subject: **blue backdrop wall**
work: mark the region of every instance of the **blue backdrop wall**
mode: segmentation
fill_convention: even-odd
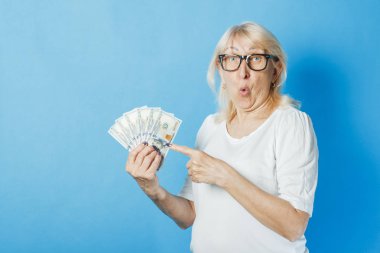
[[[232,25],[248,20],[255,21],[265,26],[277,36],[289,56],[289,70],[284,92],[303,102],[303,108],[312,118],[318,138],[320,153],[319,182],[315,202],[315,209],[306,234],[310,252],[380,252],[380,159],[379,110],[380,106],[379,15],[380,6],[377,1],[255,1],[142,1],[12,1],[0,0],[0,252],[163,252],[189,252],[190,230],[181,230],[146,198],[124,169],[128,153],[106,133],[116,118],[124,112],[143,105],[159,106],[182,119],[183,123],[176,138],[176,143],[193,146],[196,133],[205,116],[216,111],[215,99],[206,82],[207,67],[217,41],[225,30]],[[171,192],[177,193],[184,181],[186,157],[170,152],[159,175],[161,183]]]

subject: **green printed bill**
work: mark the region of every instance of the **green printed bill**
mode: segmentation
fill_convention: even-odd
[[[126,149],[130,151],[137,147],[140,143],[146,143],[151,146],[160,151],[163,156],[165,157],[169,149],[169,144],[172,143],[182,121],[174,116],[175,115],[164,111],[158,107],[152,107],[142,106],[144,107],[137,108],[125,113],[120,117],[115,120],[115,122],[107,132]]]

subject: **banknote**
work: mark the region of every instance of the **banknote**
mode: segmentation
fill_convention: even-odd
[[[148,144],[158,148],[163,155],[165,156],[169,148],[168,147],[170,143],[171,143],[175,136],[181,123],[181,120],[180,120],[173,115],[170,114],[165,112],[162,112],[154,127],[154,130],[152,131],[152,135]]]
[[[137,147],[140,143],[146,143],[160,152],[164,157],[167,155],[169,148],[169,144],[172,143],[182,122],[179,118],[175,117],[174,114],[166,112],[158,107],[153,107],[143,106],[124,113],[118,118],[115,121],[108,131],[109,134],[126,149],[130,151]]]
[[[122,116],[115,120],[115,123],[113,127],[119,129],[119,133],[120,131],[125,140],[126,139],[129,145],[129,146],[133,147],[135,143],[136,142],[132,133],[129,127],[128,121],[126,120],[124,116]]]
[[[137,108],[129,112],[124,113],[123,116],[125,120],[126,121],[135,144],[137,144],[136,147],[140,142],[138,120],[138,115]]]
[[[108,131],[109,134],[115,139],[125,148],[129,150],[133,149],[132,148],[132,147],[124,137],[122,133],[114,128],[116,127],[114,126],[112,126]]]

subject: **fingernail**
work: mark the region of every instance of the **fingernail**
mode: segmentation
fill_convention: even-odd
[[[155,149],[158,155],[162,156],[160,149],[156,148],[158,149]]]

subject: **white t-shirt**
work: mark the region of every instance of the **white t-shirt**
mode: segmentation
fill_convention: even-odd
[[[316,138],[311,121],[308,115],[292,107],[286,106],[275,110],[271,115],[258,129],[241,139],[237,139],[230,136],[226,128],[226,122],[216,123],[215,119],[216,115],[209,115],[204,121],[197,134],[196,147],[210,155],[226,162],[251,182],[265,191],[288,201],[297,209],[307,212],[311,217],[313,209],[314,195],[317,183],[318,167],[318,151]],[[192,182],[188,177],[179,195],[194,202],[196,213],[196,217],[192,229],[192,239],[190,249],[195,253],[250,253],[254,252],[261,253],[303,253],[308,252],[304,235],[293,243],[262,224],[242,206],[228,193],[218,186]]]

